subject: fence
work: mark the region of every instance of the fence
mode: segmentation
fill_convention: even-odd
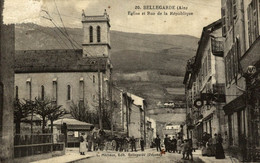
[[[14,138],[14,157],[16,158],[30,156],[34,155],[50,153],[54,151],[63,151],[64,149],[64,143],[62,142],[53,142],[53,134],[32,134],[28,135],[16,134]]]

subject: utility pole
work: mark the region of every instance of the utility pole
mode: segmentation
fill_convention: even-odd
[[[102,129],[103,129],[102,120],[102,116],[101,101],[101,88],[100,73],[100,60],[98,59],[97,63],[98,61],[98,89],[99,103],[99,107],[98,105],[99,111],[98,109],[99,115],[99,128]]]

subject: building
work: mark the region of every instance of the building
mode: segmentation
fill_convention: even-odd
[[[0,3],[0,162],[12,162],[13,156],[14,147],[13,120],[13,103],[14,95],[13,97],[14,83],[14,69],[13,71],[14,58],[15,40],[14,35],[15,31],[14,29],[14,25],[3,25],[3,19],[2,15],[3,7],[3,0]]]
[[[110,60],[110,20],[105,11],[104,15],[88,16],[82,15],[83,33],[84,37],[83,38],[82,49],[60,50],[36,50],[16,51],[15,58],[15,97],[18,99],[26,99],[33,100],[37,97],[41,99],[50,99],[54,104],[61,105],[69,112],[70,107],[73,103],[80,106],[87,105],[90,112],[97,113],[109,110],[109,85],[112,67]]]
[[[146,143],[147,147],[151,147],[152,145],[152,143],[156,137],[156,121],[152,118],[148,116],[144,117],[146,118]]]
[[[136,138],[140,139],[142,137],[145,141],[148,137],[147,136],[148,129],[150,135],[151,133],[150,130],[152,130],[151,126],[148,127],[149,129],[146,128],[147,123],[149,126],[150,124],[154,126],[155,124],[153,123],[156,123],[151,119],[147,119],[145,115],[145,110],[147,106],[146,101],[146,100],[140,97],[125,91],[116,87],[112,87],[113,115],[113,119],[112,117],[113,126],[115,132],[120,132],[130,137],[133,136]],[[152,133],[153,136],[155,134],[153,133]]]
[[[227,103],[223,108],[225,112],[225,122],[227,123],[226,130],[226,134],[228,138],[228,151],[239,157],[249,161],[259,160],[260,146],[259,138],[260,132],[259,128],[260,124],[259,119],[259,58],[259,28],[260,30],[259,17],[260,8],[259,0],[242,0],[234,1],[222,0],[221,3],[222,8],[223,32],[223,37],[225,37],[224,44],[224,53],[226,73],[226,99]]]
[[[173,137],[177,138],[178,137],[178,133],[179,133],[181,128],[180,125],[182,124],[178,123],[169,123],[165,124],[165,126],[163,130],[163,134],[166,135],[167,133],[168,137],[173,138]]]
[[[223,133],[224,127],[224,113],[222,109],[225,103],[225,73],[223,53],[222,23],[221,19],[203,28],[197,51],[195,57],[188,61],[186,69],[186,72],[183,83],[185,84],[186,91],[187,107],[186,125],[185,126],[188,139],[189,138],[195,138],[201,141],[203,132],[209,133],[212,137],[216,133]]]
[[[67,133],[66,141],[67,147],[79,147],[80,141],[79,137],[80,137],[83,132],[85,135],[90,134],[90,132],[94,127],[92,124],[76,120],[77,119],[68,118],[64,118],[62,119],[61,119],[54,121],[53,126],[54,124],[54,133],[53,131],[54,137],[54,143],[60,140],[59,136],[61,136],[62,130],[65,123],[66,125],[66,132],[64,133]]]

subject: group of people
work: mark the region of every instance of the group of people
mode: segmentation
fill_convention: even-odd
[[[91,151],[104,150],[105,144],[104,140],[105,138],[105,134],[104,130],[100,130],[97,132],[92,132],[87,135],[84,134],[86,133],[81,133],[80,140],[80,148],[79,150],[81,155],[84,155],[86,151],[91,152]]]
[[[183,155],[183,159],[187,159],[191,158],[191,160],[193,160],[193,156],[192,153],[193,149],[192,144],[192,140],[190,139],[182,140],[179,136],[177,139],[174,137],[171,138],[166,135],[165,134],[164,142],[165,152],[174,153],[176,153],[175,152]],[[157,135],[157,137],[155,139],[155,143],[157,151],[162,151],[161,146],[161,138],[160,140],[159,135]]]
[[[165,134],[164,142],[165,152],[170,152],[168,153],[175,152],[183,155],[183,159],[189,159],[189,158],[193,159],[193,154],[191,153],[197,149],[198,149],[198,143],[197,139],[191,140],[193,139],[186,139],[184,140],[179,137],[177,139],[174,137],[171,138],[166,135]],[[202,140],[202,155],[205,156],[215,156],[216,159],[224,159],[225,157],[224,150],[222,145],[223,141],[223,139],[220,134],[214,134],[214,136],[212,139],[211,135],[205,132],[203,135]],[[158,134],[154,141],[156,146],[157,151],[162,151],[161,146],[161,140]]]
[[[203,132],[202,143],[202,155],[205,156],[215,156],[216,159],[224,159],[225,157],[224,150],[222,145],[223,141],[221,134],[214,134],[214,137],[211,137],[211,135],[205,132],[204,134]]]
[[[132,153],[133,151],[137,151],[136,147],[137,139],[135,139],[133,135],[130,139],[130,137],[119,137],[115,136],[110,143],[110,141],[106,142],[109,143],[107,144],[111,143],[112,149],[113,150],[123,152],[127,152],[131,149]],[[141,136],[140,143],[141,151],[144,151],[144,140]],[[110,145],[107,145],[107,146],[108,147]]]
[[[90,152],[94,151],[101,150],[101,151],[110,149],[110,150],[122,152],[128,152],[131,148],[132,153],[133,151],[137,151],[136,147],[137,139],[135,139],[133,135],[130,139],[130,137],[125,137],[127,136],[121,137],[115,136],[112,138],[108,138],[103,130],[101,130],[98,132],[89,133],[86,137],[85,133],[82,133],[80,137],[80,146],[79,151],[81,155],[85,155],[86,150],[87,151]],[[140,142],[141,151],[144,151],[144,139],[142,138],[141,137]]]

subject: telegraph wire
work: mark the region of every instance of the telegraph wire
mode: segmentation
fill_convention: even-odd
[[[56,7],[56,9],[60,18],[60,20],[62,24],[63,28],[65,32],[65,35],[66,33],[69,38],[70,38],[70,37],[64,24],[63,20],[61,16],[57,5],[55,0],[54,1],[54,3]],[[74,46],[74,44],[71,45]],[[76,46],[76,48],[77,48],[77,47]]]
[[[66,37],[71,44],[72,47],[75,51],[74,45],[76,47],[70,39],[71,38],[68,38],[66,34],[57,26],[52,18],[49,14],[48,11],[44,10],[41,10],[46,13],[49,17],[42,16],[42,18],[46,19],[52,22],[53,25]]]
[[[23,24],[26,26],[34,29],[41,32],[46,34],[50,36],[55,38],[55,39],[59,44],[61,48],[64,48],[60,42],[61,41],[57,41],[59,40],[53,35],[47,32],[44,32],[43,30],[33,27],[32,27],[27,24]],[[60,37],[59,34],[58,36]],[[69,48],[67,45],[66,46]],[[53,28],[53,30],[54,30],[54,29]],[[63,40],[62,39],[62,41],[63,41]]]

